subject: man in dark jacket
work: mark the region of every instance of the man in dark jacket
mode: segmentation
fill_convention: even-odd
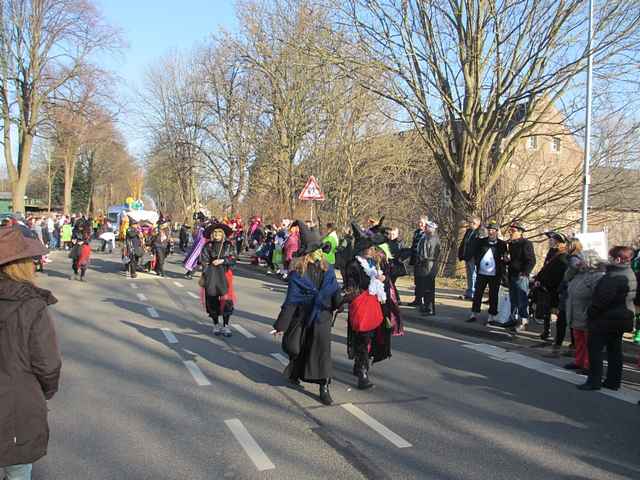
[[[594,291],[591,306],[587,309],[588,341],[589,360],[590,366],[587,381],[577,388],[581,390],[599,390],[602,386],[609,389],[616,390],[620,388],[623,364],[622,359],[622,337],[624,332],[631,332],[633,328],[634,312],[634,301],[637,287],[636,278],[631,268],[631,263],[634,253],[632,247],[618,246],[609,251],[609,265],[604,276],[600,279]],[[603,364],[602,347],[607,349],[608,368],[606,381],[602,382]]]
[[[476,264],[475,260],[472,256],[473,254],[475,241],[479,238],[479,229],[481,225],[481,221],[479,217],[474,217],[468,221],[468,227],[460,244],[458,250],[458,259],[465,262],[465,266],[467,283],[467,287],[463,299],[472,300],[475,291],[476,271]]]
[[[550,335],[551,313],[554,312],[558,315],[558,320],[561,324],[566,321],[564,314],[564,308],[560,309],[560,289],[568,263],[567,246],[568,240],[564,234],[557,232],[551,231],[545,233],[549,240],[549,250],[545,259],[544,265],[535,277],[536,299],[536,307],[544,321],[543,331],[539,337],[543,340],[548,340]],[[561,330],[557,324],[556,329]]]
[[[498,238],[499,226],[496,221],[491,220],[487,225],[488,237],[476,240],[473,256],[476,262],[477,273],[475,293],[473,299],[472,312],[470,317],[466,322],[475,322],[481,310],[482,297],[487,286],[489,287],[489,317],[486,323],[490,323],[494,321],[494,317],[498,314],[498,296],[501,280],[506,268],[505,259],[507,251],[506,242]]]
[[[46,454],[49,436],[46,400],[51,399],[58,389],[61,363],[54,326],[47,312],[47,306],[57,301],[49,291],[38,288],[33,284],[34,276],[31,257],[46,254],[46,250],[32,232],[25,233],[19,226],[0,228],[0,477],[31,479],[32,464]]]
[[[532,242],[523,237],[525,229],[521,222],[512,222],[509,228],[510,239],[507,243],[508,254],[506,259],[508,264],[509,293],[511,309],[511,319],[505,327],[513,327],[519,322],[522,328],[526,327],[528,320],[528,309],[529,277],[536,263],[536,258]]]
[[[435,315],[435,281],[439,265],[441,247],[439,238],[436,232],[437,224],[428,221],[425,226],[424,234],[418,243],[416,263],[414,269],[416,284],[416,300],[420,308],[421,313],[428,315]]]
[[[415,267],[416,263],[418,254],[418,244],[424,234],[425,226],[429,219],[425,216],[421,216],[418,222],[418,228],[414,231],[412,239],[411,252],[409,263],[410,265]],[[415,285],[414,292],[414,301],[408,304],[410,306],[421,306],[421,301],[418,295],[418,282],[417,278],[415,274],[415,268],[414,269],[414,281]]]

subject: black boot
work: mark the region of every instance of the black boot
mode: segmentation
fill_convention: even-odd
[[[357,388],[361,390],[365,390],[373,387],[374,385],[370,380],[368,376],[368,369],[364,368],[363,368],[359,371]]]
[[[332,404],[333,402],[329,390],[329,380],[325,380],[320,384],[319,391],[319,395],[321,403],[328,406]]]
[[[358,381],[357,388],[363,390],[373,387],[373,384],[370,380],[368,376],[369,365],[369,361],[368,354],[365,354],[357,359],[357,373]]]

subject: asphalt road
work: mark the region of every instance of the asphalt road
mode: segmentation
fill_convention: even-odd
[[[515,344],[460,334],[408,320],[407,335],[394,339],[394,357],[373,367],[371,374],[377,387],[365,392],[357,391],[345,351],[345,315],[338,317],[333,337],[334,379],[331,387],[335,405],[325,407],[316,400],[317,386],[293,389],[284,382],[281,346],[269,333],[284,296],[285,285],[242,264],[235,273],[238,303],[231,323],[239,327],[231,338],[214,337],[199,300],[197,282],[182,279],[178,255],[169,258],[167,279],[144,274],[133,280],[121,275],[118,255],[94,254],[85,284],[69,279],[70,261],[63,252],[54,253],[46,272],[38,278],[42,287],[51,289],[60,301],[52,309],[63,354],[61,390],[49,404],[51,433],[49,454],[34,467],[34,479],[76,480],[129,479],[500,479],[640,479],[640,391],[625,387],[619,392],[580,392],[574,387],[585,378],[559,368],[559,361],[541,359]]]

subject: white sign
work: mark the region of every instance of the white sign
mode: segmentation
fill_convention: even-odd
[[[323,200],[325,199],[324,195],[321,191],[318,183],[314,176],[310,176],[305,186],[301,192],[299,196],[299,200]]]
[[[579,239],[583,246],[583,250],[595,250],[598,254],[603,260],[608,260],[608,242],[606,232],[592,232],[588,233],[580,233],[575,236]]]

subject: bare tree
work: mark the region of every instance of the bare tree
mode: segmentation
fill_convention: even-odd
[[[450,216],[459,231],[450,241],[457,242],[462,232],[464,218],[483,209],[522,140],[529,135],[542,118],[564,101],[569,104],[584,71],[589,52],[585,46],[587,18],[584,3],[580,0],[507,1],[503,0],[460,0],[445,2],[429,2],[417,0],[388,0],[384,1],[348,0],[340,7],[358,53],[349,58],[339,54],[337,61],[348,73],[381,96],[397,103],[412,122],[437,166],[451,202]],[[637,62],[638,27],[640,23],[640,5],[632,0],[599,1],[592,50],[600,73],[610,76],[616,72],[627,74]],[[565,116],[558,121],[561,126],[569,122]]]
[[[17,211],[24,211],[24,195],[29,178],[32,145],[41,123],[41,110],[46,103],[54,98],[63,86],[77,77],[83,70],[94,53],[120,46],[119,34],[106,24],[91,0],[1,0],[0,5],[0,102],[2,121],[4,154],[13,194],[13,208]],[[14,139],[16,144],[17,157],[14,162]]]

